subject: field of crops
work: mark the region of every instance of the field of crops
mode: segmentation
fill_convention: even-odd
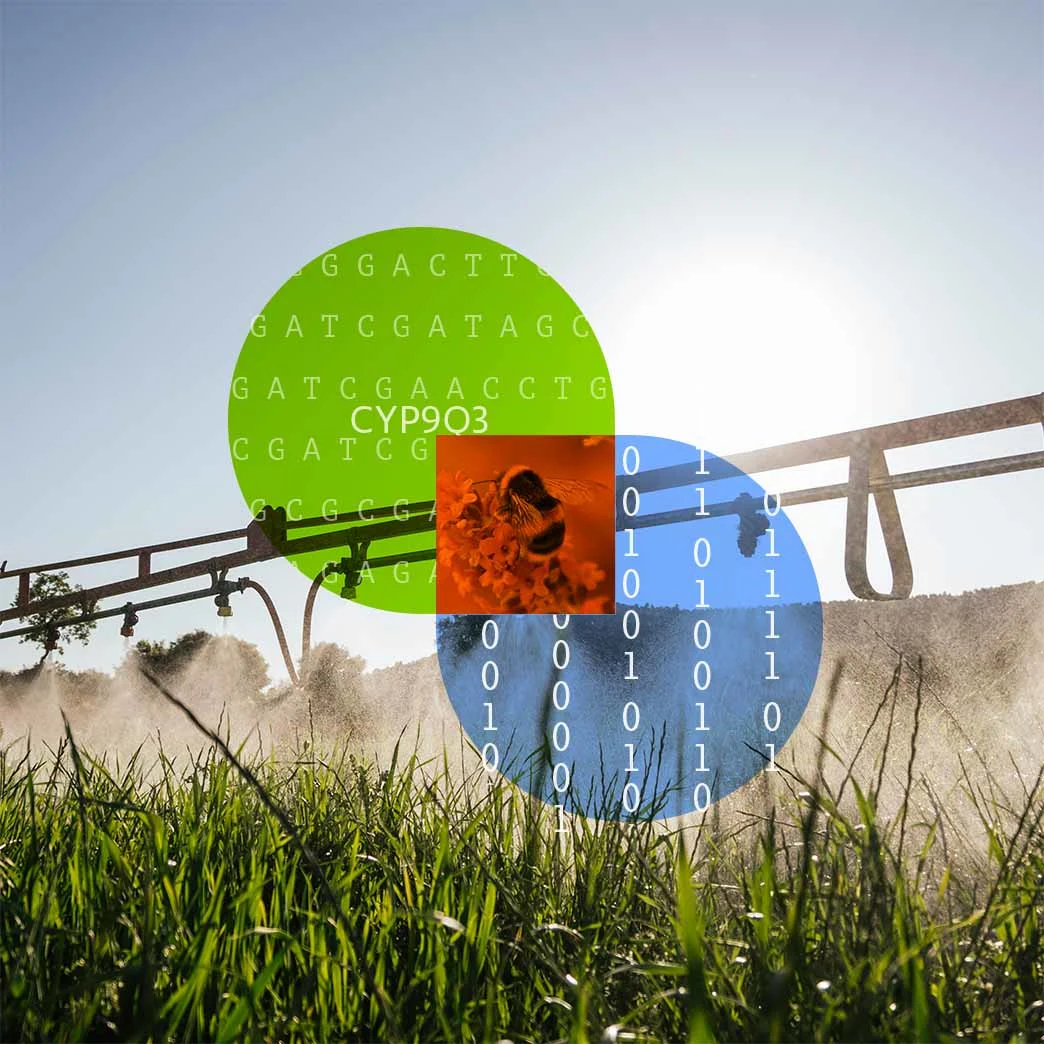
[[[685,825],[571,821],[563,834],[548,811],[510,786],[438,761],[422,765],[403,751],[380,771],[360,756],[334,756],[314,732],[280,757],[222,751],[208,740],[191,759],[158,748],[94,758],[66,725],[49,750],[11,740],[0,758],[0,1040],[511,1040],[1044,1040],[1044,771],[982,755],[974,738],[945,750],[948,785],[930,728],[939,681],[915,660],[892,656],[891,679],[852,710],[843,680],[872,676],[863,663],[814,700],[802,758]],[[879,633],[875,649],[889,649],[889,634]],[[838,748],[849,731],[858,742]]]
[[[186,782],[169,770],[147,783],[137,763],[107,768],[84,760],[71,744],[45,774],[8,750],[0,779],[0,965],[3,969],[2,1039],[725,1040],[1044,1038],[1044,802],[1038,777],[1016,806],[984,802],[978,807],[989,836],[989,874],[966,877],[931,860],[946,823],[912,846],[913,824],[900,819],[885,831],[874,815],[874,786],[847,782],[859,814],[840,814],[837,790],[782,775],[791,810],[741,830],[672,833],[646,825],[592,827],[579,820],[561,837],[551,817],[511,789],[423,784],[409,761],[379,778],[361,765],[307,759],[242,772],[216,751],[198,760]]]

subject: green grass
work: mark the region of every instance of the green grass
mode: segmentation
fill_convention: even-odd
[[[835,789],[824,783],[825,745],[813,779],[780,775],[782,798],[741,827],[706,824],[681,833],[661,825],[567,820],[563,836],[552,813],[509,786],[423,781],[412,758],[383,775],[349,757],[334,764],[313,754],[237,767],[219,749],[200,756],[186,771],[170,762],[105,765],[77,749],[73,733],[46,762],[10,747],[0,759],[0,1040],[651,1040],[1044,1040],[1044,798],[1041,779],[1025,786],[1018,805],[967,786],[989,840],[987,864],[970,870],[939,852],[946,818],[920,823],[909,801],[888,825],[875,812],[884,764],[860,786],[852,773]],[[912,745],[900,759],[910,797],[915,787]]]

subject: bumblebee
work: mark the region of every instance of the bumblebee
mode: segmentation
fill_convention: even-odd
[[[522,547],[530,558],[546,559],[559,550],[565,540],[566,520],[562,504],[577,504],[591,501],[597,491],[606,489],[605,485],[599,482],[544,478],[528,465],[513,465],[492,481],[497,482],[500,500],[499,511],[509,522],[518,534]]]

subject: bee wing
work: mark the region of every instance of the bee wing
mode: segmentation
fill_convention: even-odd
[[[548,493],[563,503],[572,504],[577,504],[591,501],[597,493],[607,489],[606,484],[596,481],[589,481],[562,479],[545,479],[544,485]]]
[[[543,515],[537,508],[528,501],[514,493],[508,492],[506,499],[512,524],[523,537],[528,538],[540,532],[544,527]]]

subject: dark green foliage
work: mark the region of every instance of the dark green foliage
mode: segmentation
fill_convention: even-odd
[[[213,635],[200,629],[181,635],[170,643],[141,640],[134,647],[138,664],[158,677],[172,679],[183,673],[191,664],[196,664],[204,675],[211,673],[220,678],[222,673],[219,657],[224,654],[227,662],[234,662],[235,677],[234,683],[230,683],[237,693],[256,695],[270,683],[267,665],[259,649],[251,643],[232,635]]]
[[[82,622],[57,628],[56,624],[96,612],[98,602],[82,599],[76,605],[30,615],[21,622],[23,626],[32,626],[34,630],[18,639],[23,642],[39,644],[46,657],[49,638],[58,640],[53,652],[60,657],[64,652],[64,647],[72,641],[87,644],[97,622]],[[40,573],[30,583],[30,601],[38,601],[58,597],[83,590],[82,586],[70,584],[68,572],[61,571],[52,573]],[[16,609],[18,602],[17,598],[10,605]]]
[[[136,643],[134,648],[142,665],[157,675],[171,676],[184,669],[199,652],[213,637],[205,630],[196,630],[181,635],[170,642],[141,640]]]
[[[302,667],[302,682],[307,693],[316,724],[325,730],[352,731],[366,662],[362,657],[353,655],[334,643],[325,642],[312,647]]]

